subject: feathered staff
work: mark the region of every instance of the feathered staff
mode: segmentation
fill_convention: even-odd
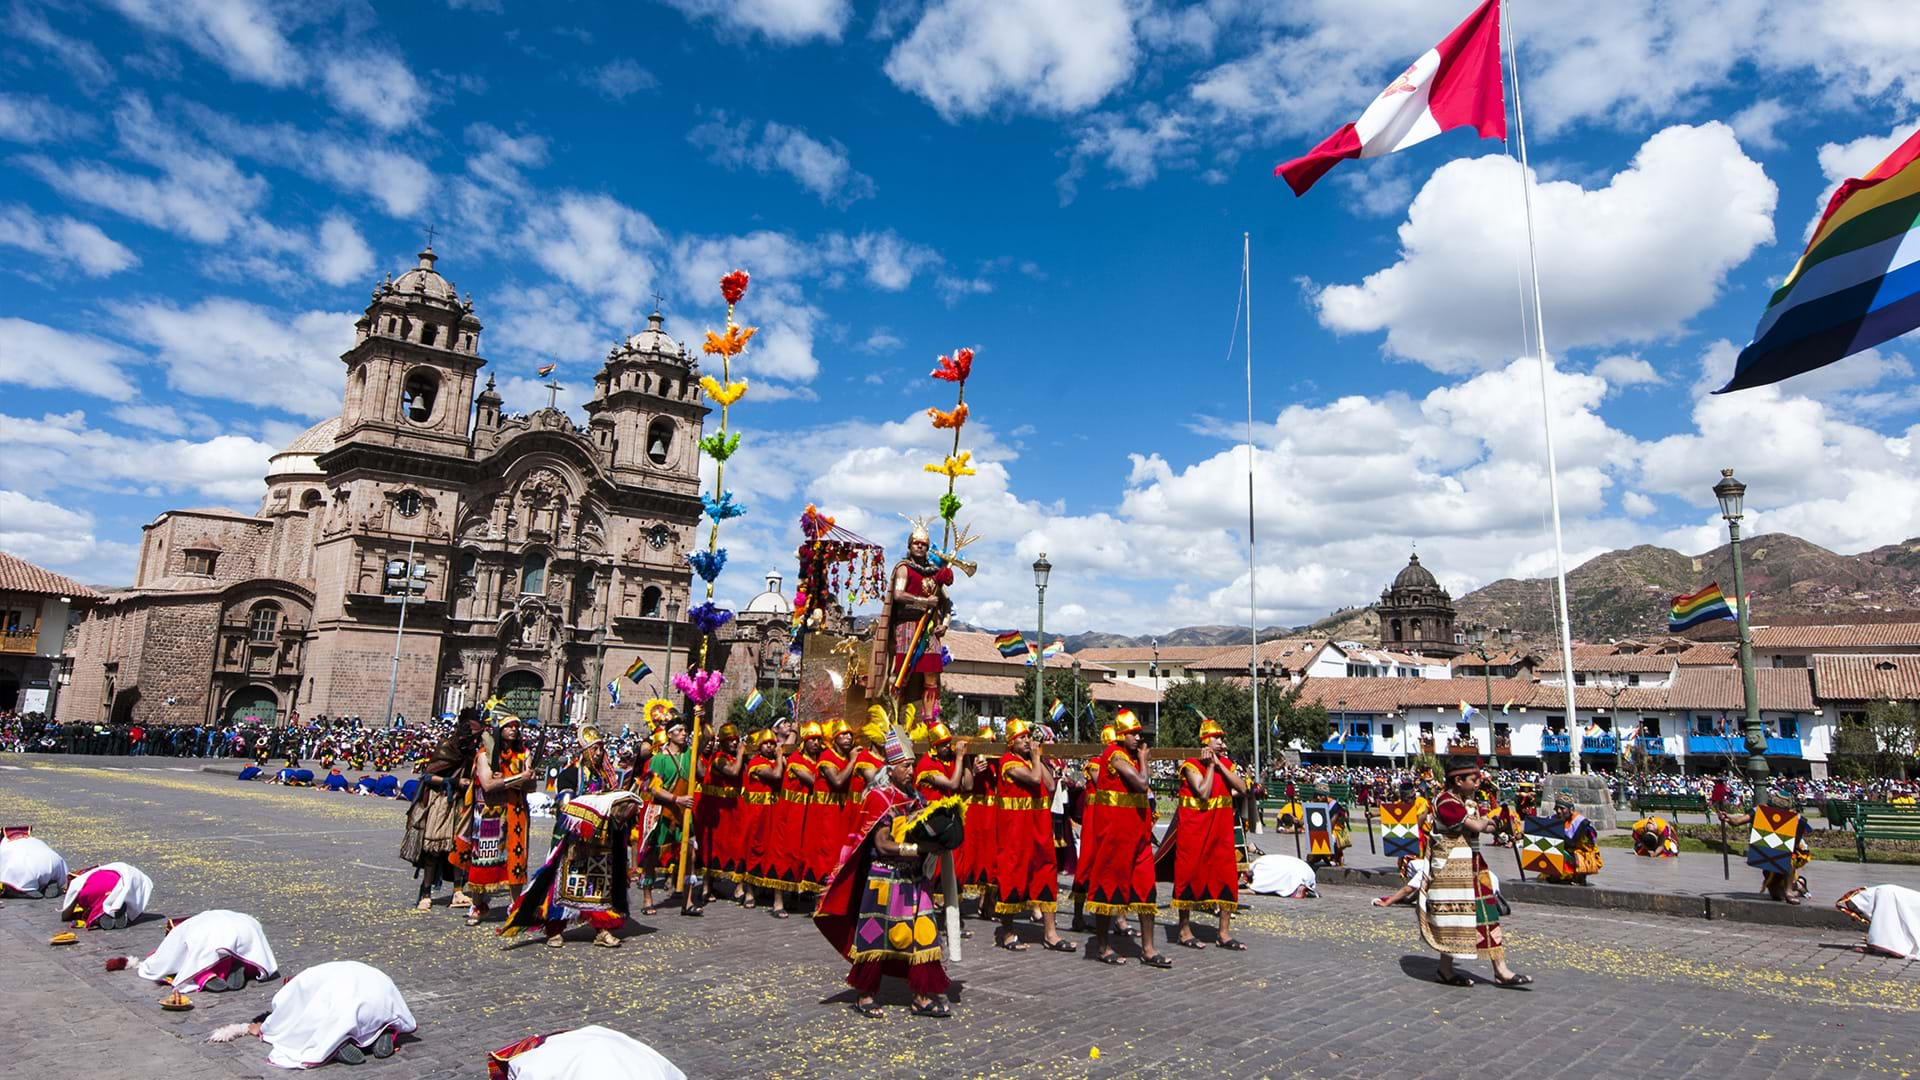
[[[936,430],[952,430],[953,445],[944,462],[926,465],[927,471],[945,475],[948,479],[947,491],[940,500],[939,507],[944,524],[942,552],[950,555],[958,552],[953,546],[954,534],[954,520],[962,505],[954,493],[954,481],[958,476],[975,474],[968,463],[971,454],[960,451],[961,433],[970,413],[964,399],[966,381],[970,375],[975,352],[969,348],[958,348],[951,357],[943,355],[938,358],[938,366],[930,373],[932,378],[955,384],[957,393],[956,403],[952,410],[927,409],[929,419]]]
[[[724,682],[723,672],[706,670],[711,646],[718,629],[732,618],[732,613],[714,605],[715,583],[726,562],[727,552],[717,544],[721,523],[747,512],[724,486],[724,466],[740,445],[740,434],[729,432],[730,410],[748,392],[748,381],[731,381],[731,361],[744,353],[757,328],[738,325],[734,309],[748,287],[749,274],[738,269],[720,279],[720,288],[727,305],[725,333],[707,332],[703,352],[721,359],[720,379],[705,374],[699,381],[705,395],[720,407],[719,431],[698,441],[700,450],[716,462],[713,492],[701,494],[702,509],[711,522],[705,551],[688,554],[688,563],[705,584],[705,602],[689,611],[689,617],[701,633],[698,662],[695,671],[675,673],[673,682],[694,704],[687,770],[696,771],[702,733],[701,716]],[[685,890],[692,809],[681,813],[682,834],[676,873],[675,891]],[[697,802],[699,788],[689,783],[689,791]]]

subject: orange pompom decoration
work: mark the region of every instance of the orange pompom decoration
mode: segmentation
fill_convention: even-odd
[[[938,367],[930,374],[937,379],[958,383],[964,383],[970,374],[974,353],[969,347],[956,350],[951,359],[943,355],[938,358]]]
[[[743,270],[736,270],[720,279],[720,285],[723,296],[729,305],[736,304],[743,297],[749,282],[749,274]]]
[[[962,427],[967,419],[969,411],[968,406],[964,403],[960,403],[952,411],[943,411],[936,408],[931,408],[926,411],[935,429],[956,429]]]

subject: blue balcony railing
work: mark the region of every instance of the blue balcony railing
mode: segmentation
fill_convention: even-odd
[[[1583,754],[1617,754],[1619,747],[1619,740],[1614,734],[1609,733],[1598,735],[1583,735],[1581,747]]]
[[[1689,755],[1723,755],[1744,756],[1747,752],[1744,735],[1689,735],[1686,743]],[[1796,737],[1767,736],[1767,752],[1769,756],[1800,757],[1804,754],[1800,739]]]
[[[1650,756],[1672,756],[1671,752],[1665,739],[1660,736],[1641,736],[1635,741],[1642,752]]]
[[[1339,737],[1331,737],[1320,744],[1323,751],[1373,753],[1373,739],[1371,734],[1359,733],[1350,733],[1343,739]]]
[[[1569,734],[1548,732],[1542,735],[1541,746],[1542,752],[1563,753],[1569,753],[1571,749],[1571,739]]]

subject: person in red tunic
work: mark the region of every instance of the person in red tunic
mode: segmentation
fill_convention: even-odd
[[[816,761],[824,743],[823,730],[816,721],[808,721],[798,730],[799,746],[786,753],[780,773],[779,798],[772,808],[769,854],[770,865],[769,882],[774,889],[772,911],[774,918],[787,919],[788,895],[818,892],[822,883],[814,878],[809,865],[808,820],[813,797]],[[811,815],[817,822],[821,815]]]
[[[699,897],[685,909],[689,914],[701,911],[715,881],[724,880],[738,883],[742,875],[737,845],[737,821],[739,813],[741,749],[739,729],[730,722],[719,727],[713,752],[704,756],[697,771],[699,798],[695,808],[693,827],[695,865],[699,868],[702,883]]]
[[[995,759],[972,753],[964,746],[957,752],[963,763],[960,794],[965,806],[965,836],[955,859],[956,875],[964,895],[978,896],[977,916],[982,919],[994,919],[995,879],[997,874],[999,843],[998,773]]]
[[[854,771],[851,730],[837,717],[820,727],[826,739],[814,767],[813,801],[809,809],[806,861],[809,879],[824,884],[838,864],[840,852],[851,824],[849,814],[854,804],[851,787]]]
[[[830,739],[849,760],[852,766],[847,788],[849,804],[840,831],[839,846],[833,851],[828,876],[837,868],[852,840],[851,834],[859,820],[859,809],[865,792],[887,767],[884,758],[872,746],[856,745],[856,735],[846,720],[835,720],[829,733]]]
[[[1176,815],[1174,881],[1172,907],[1179,913],[1175,939],[1183,946],[1200,950],[1206,946],[1195,938],[1189,918],[1193,910],[1215,911],[1219,921],[1217,944],[1228,951],[1244,951],[1247,947],[1231,935],[1232,916],[1236,910],[1239,873],[1235,841],[1234,799],[1247,791],[1248,784],[1227,755],[1224,731],[1214,719],[1204,719],[1199,734],[1203,749],[1199,756],[1185,760],[1180,769],[1179,807]]]
[[[770,728],[754,732],[751,738],[755,751],[746,764],[743,774],[740,808],[739,839],[742,867],[741,906],[748,909],[756,907],[756,889],[777,887],[772,877],[771,852],[772,812],[776,801],[780,775],[785,763],[778,741]]]
[[[995,944],[1010,951],[1026,951],[1029,947],[1019,940],[1014,925],[1015,916],[1028,911],[1041,916],[1045,949],[1072,953],[1076,948],[1059,937],[1054,918],[1057,905],[1057,863],[1054,855],[1051,795],[1057,779],[1044,761],[1027,721],[1013,717],[1006,722],[1007,752],[999,758],[995,770],[997,785],[996,835],[998,846],[994,878],[998,899],[994,909],[1001,921]]]
[[[1097,917],[1093,957],[1109,964],[1124,963],[1110,943],[1112,916],[1130,913],[1141,915],[1141,951],[1143,965],[1161,969],[1173,967],[1171,960],[1154,947],[1154,917],[1158,911],[1152,830],[1153,810],[1148,778],[1149,754],[1138,719],[1124,708],[1116,716],[1114,727],[1119,742],[1104,754],[1102,767],[1087,800],[1086,826],[1093,839],[1087,865],[1088,895],[1086,909]]]
[[[953,568],[932,562],[930,536],[924,524],[916,521],[909,538],[907,556],[894,566],[891,574],[887,618],[889,680],[896,680],[903,700],[919,699],[921,717],[934,717],[938,710],[942,641],[953,606],[945,591],[954,581]]]
[[[1088,828],[1085,812],[1086,800],[1093,792],[1099,775],[1117,740],[1112,724],[1105,724],[1101,730],[1100,735],[1103,751],[1083,763],[1083,792],[1081,798],[1081,819],[1071,892],[1074,900],[1074,914],[1070,928],[1077,933],[1089,930],[1085,918],[1087,887],[1086,869],[1094,836]],[[1126,933],[1125,920],[1122,916],[1121,932]]]

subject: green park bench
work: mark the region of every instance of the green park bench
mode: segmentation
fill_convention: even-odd
[[[1863,803],[1856,804],[1854,822],[1858,861],[1865,862],[1865,841],[1869,839],[1920,841],[1920,807],[1882,803]]]
[[[1856,804],[1853,800],[1830,798],[1825,801],[1824,815],[1830,829],[1841,828],[1851,824]]]
[[[1633,800],[1635,810],[1642,813],[1657,811],[1664,811],[1674,814],[1677,824],[1681,812],[1695,812],[1707,817],[1709,808],[1707,797],[1698,794],[1660,795],[1640,795]]]

